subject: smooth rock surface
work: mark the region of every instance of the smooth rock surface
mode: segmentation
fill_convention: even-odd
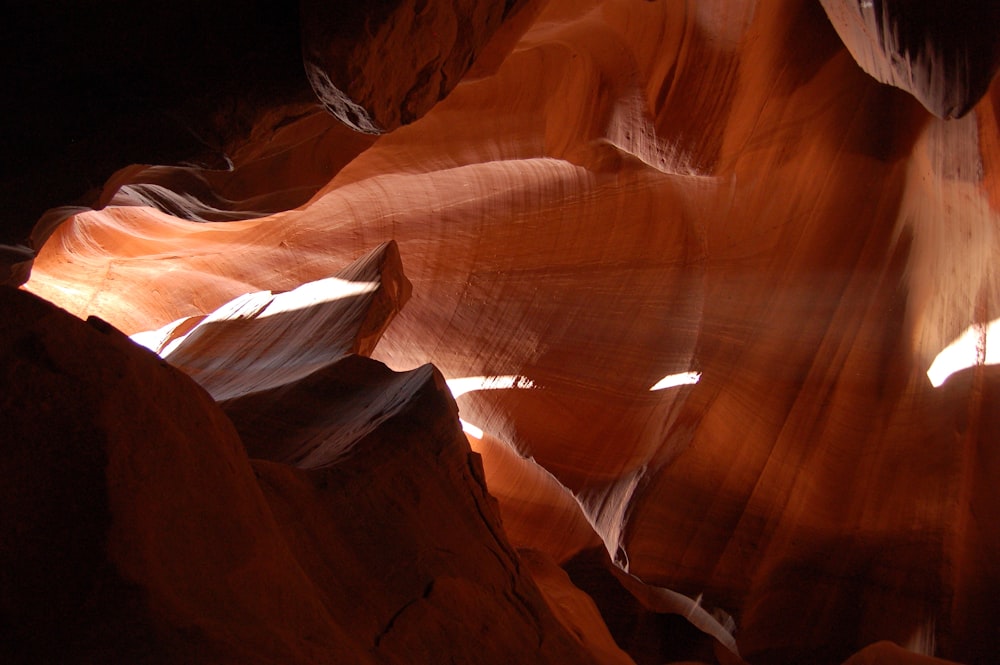
[[[180,319],[159,330],[133,335],[134,340],[147,341],[146,346],[192,377],[218,401],[222,402],[287,385],[308,376],[348,354],[370,355],[385,329],[410,296],[411,286],[404,274],[396,245],[390,240],[366,254],[333,276],[305,284],[285,293],[261,292],[246,294],[226,304],[208,316]]]
[[[97,315],[131,334],[206,315],[247,292],[285,292],[322,279],[383,242],[396,242],[414,293],[372,355],[397,371],[434,364],[450,386],[462,386],[457,402],[517,547],[536,551],[568,569],[598,543],[623,576],[615,580],[641,608],[587,589],[619,644],[633,658],[721,661],[733,654],[748,663],[843,663],[850,658],[939,657],[965,663],[993,663],[1000,648],[994,618],[1000,610],[1000,496],[996,493],[1000,285],[1000,85],[984,49],[995,49],[995,21],[963,18],[966,4],[929,22],[882,23],[899,41],[842,26],[838,11],[867,11],[863,3],[551,0],[513,29],[439,102],[410,124],[337,153],[335,174],[299,207],[272,214],[254,204],[239,221],[199,223],[174,217],[191,179],[157,181],[179,190],[168,197],[127,198],[128,173],[108,190],[125,193],[106,209],[76,214],[51,231],[26,288],[80,315]],[[240,411],[241,432],[276,432],[276,459],[302,461],[314,454],[297,436],[336,424],[298,397],[286,420],[252,421],[262,406]],[[667,606],[684,615],[699,607],[727,630],[737,650],[717,648],[726,637],[693,615],[672,628],[684,649],[656,642]],[[866,59],[913,73],[900,89],[881,84],[863,69]],[[623,607],[648,624],[634,639],[622,639],[612,612]],[[275,475],[276,483],[305,493],[314,479],[302,470]],[[378,375],[352,370],[352,395],[363,402]],[[291,396],[324,391],[312,375],[288,384]],[[308,134],[260,132],[270,150]],[[903,4],[872,2],[890,19]],[[266,191],[267,169],[245,176]],[[308,151],[290,150],[289,160],[316,159]],[[239,217],[239,195],[224,217]]]

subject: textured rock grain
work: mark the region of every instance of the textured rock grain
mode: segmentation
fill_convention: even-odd
[[[1000,7],[988,0],[963,0],[959,2],[943,3],[930,0],[907,1],[891,0],[820,0],[838,33],[860,66],[879,81],[898,87],[910,93],[935,115],[942,118],[959,118],[968,113],[984,95],[1000,67]]]
[[[471,441],[481,452],[517,547],[538,551],[567,567],[598,543],[621,570],[639,609],[597,593],[596,605],[632,608],[638,637],[622,645],[634,658],[721,661],[734,653],[686,622],[674,626],[661,609],[702,610],[727,628],[745,662],[841,664],[849,658],[904,658],[887,641],[920,656],[989,665],[1000,649],[994,618],[1000,610],[997,467],[1000,277],[994,259],[1000,251],[1000,80],[996,76],[995,3],[850,3],[780,0],[770,2],[555,0],[516,12],[460,82],[449,72],[450,95],[391,132],[334,151],[332,177],[296,208],[273,214],[249,202],[245,220],[199,223],[174,216],[191,179],[166,177],[154,184],[179,188],[176,197],[128,198],[129,172],[107,189],[115,204],[75,215],[52,231],[26,288],[81,315],[97,315],[131,334],[206,314],[249,292],[286,292],[329,276],[373,247],[395,241],[414,292],[372,355],[400,372],[433,364],[452,385],[473,386],[456,398]],[[274,432],[273,459],[313,463],[338,455],[314,455],[299,434],[326,431],[335,420],[301,405],[265,424],[263,405],[232,412],[244,434]],[[254,160],[309,133],[257,132],[242,176],[267,192],[267,168]],[[426,24],[390,22],[388,30],[450,29],[455,4],[426,3]],[[383,78],[394,110],[421,64]],[[440,581],[396,600],[424,600],[464,584]],[[289,394],[322,393],[319,375],[287,384]],[[274,475],[291,488],[309,488],[311,470]],[[654,638],[668,625],[690,648],[670,650]],[[340,64],[376,74],[384,63],[364,59]],[[402,58],[431,55],[426,34]],[[316,165],[316,155],[297,148],[288,159]],[[245,197],[233,195],[225,218],[237,217]],[[384,10],[414,14],[417,4],[397,3]],[[356,376],[359,401],[372,393]],[[270,434],[251,445],[266,451]]]

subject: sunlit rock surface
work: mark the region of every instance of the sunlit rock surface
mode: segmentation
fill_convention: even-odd
[[[383,242],[396,241],[413,293],[372,354],[397,372],[434,364],[455,393],[469,441],[479,450],[513,546],[538,553],[531,566],[564,627],[593,623],[593,612],[550,566],[563,564],[578,588],[592,596],[618,646],[637,662],[779,663],[920,662],[933,657],[968,663],[995,663],[1000,646],[994,618],[1000,610],[1000,498],[997,494],[1000,373],[993,365],[1000,283],[995,266],[1000,218],[1000,85],[997,81],[994,8],[914,11],[899,19],[902,3],[555,0],[522,11],[517,44],[483,47],[489,58],[419,119],[366,143],[316,142],[334,172],[307,200],[282,213],[213,194],[216,183],[179,172],[144,190],[120,172],[103,209],[74,215],[56,227],[38,256],[28,289],[81,316],[97,315],[132,335],[210,313],[249,292],[283,293],[330,276]],[[303,461],[295,422],[327,432],[336,418],[311,413],[298,396],[287,418],[253,424],[258,407],[230,411],[247,440],[257,431],[289,432],[274,458]],[[297,382],[289,394],[366,394],[364,371],[352,368],[351,389]],[[596,627],[581,643],[612,662],[619,657]],[[242,163],[247,183],[266,188],[268,167],[253,167],[260,148]],[[278,150],[287,135],[267,131],[249,143]],[[298,470],[276,479],[296,492],[309,485]],[[883,33],[866,33],[869,10],[881,11]],[[288,162],[318,157],[300,142]],[[579,564],[597,545],[609,562]],[[603,577],[589,587],[578,573],[601,569]],[[664,631],[688,650],[665,647]],[[618,610],[641,622],[631,631]],[[290,128],[302,107],[288,106]]]
[[[246,294],[226,304],[208,316],[180,319],[158,330],[134,335],[133,339],[154,351],[193,378],[218,401],[222,402],[290,384],[308,376],[348,354],[370,355],[385,329],[410,296],[411,285],[404,274],[395,242],[384,243],[333,276],[304,284],[288,292],[275,294],[268,291]]]

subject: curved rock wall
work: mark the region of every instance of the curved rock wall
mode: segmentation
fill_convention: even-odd
[[[37,234],[46,238],[26,288],[80,316],[97,315],[131,335],[207,314],[248,292],[283,292],[328,277],[381,243],[395,241],[413,292],[372,355],[397,371],[433,363],[453,388],[470,442],[480,452],[514,546],[534,552],[531,566],[551,604],[571,597],[558,619],[569,628],[593,617],[550,566],[567,565],[601,545],[618,576],[592,593],[610,627],[622,592],[638,600],[643,613],[675,612],[710,637],[689,653],[706,662],[793,663],[908,662],[936,656],[971,663],[991,663],[1000,645],[993,629],[1000,544],[990,527],[1000,515],[993,445],[999,432],[994,328],[1000,309],[1000,277],[993,267],[1000,217],[1000,102],[993,9],[963,2],[953,21],[936,10],[904,12],[896,3],[555,0],[511,8],[503,27],[490,15],[468,47],[480,57],[460,82],[443,65],[419,82],[448,80],[443,101],[400,106],[397,91],[413,89],[407,68],[383,75],[376,61],[357,62],[356,103],[392,117],[381,137],[346,140],[298,105],[274,105],[225,173],[202,169],[121,171],[107,188],[103,209],[79,212]],[[414,35],[414,57],[444,38],[430,17],[452,17],[450,4],[386,3],[379,27],[357,38],[364,54],[402,33]],[[611,631],[636,662],[683,653],[651,646],[650,631]],[[612,662],[619,657],[598,630],[587,648]],[[300,174],[315,188],[291,195]]]

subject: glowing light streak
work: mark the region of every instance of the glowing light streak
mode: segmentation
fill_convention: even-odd
[[[701,376],[701,372],[695,371],[689,371],[665,376],[649,389],[651,391],[657,391],[677,386],[697,384],[700,380]]]
[[[1000,318],[987,323],[977,323],[969,327],[956,339],[941,351],[937,355],[926,373],[933,387],[940,387],[954,373],[973,366],[1000,364],[1000,345],[988,343],[991,338],[996,341],[1000,332]]]
[[[455,399],[466,393],[484,390],[519,389],[530,389],[536,386],[528,377],[514,375],[503,375],[499,376],[477,376],[448,379],[446,382]]]
[[[464,420],[460,419],[460,423],[462,428],[465,433],[477,439],[483,439],[484,433],[482,429]]]
[[[350,281],[332,277],[306,283],[290,291],[277,294],[267,291],[247,293],[237,297],[224,304],[207,316],[189,317],[175,321],[157,330],[137,332],[131,336],[132,340],[166,358],[174,351],[198,325],[215,323],[223,321],[262,319],[282,314],[324,306],[337,301],[376,291],[380,287],[380,282]],[[185,322],[192,322],[182,334],[174,336],[176,330],[185,326]]]
[[[354,282],[332,277],[306,283],[290,291],[275,295],[261,312],[257,315],[257,319],[289,312],[307,309],[320,305],[355,296],[373,292],[379,288],[380,282]]]
[[[516,375],[495,375],[491,376],[475,376],[450,379],[445,381],[454,398],[467,393],[483,390],[527,389],[535,388],[535,384],[527,377]],[[465,433],[477,439],[483,439],[484,431],[479,427],[461,419],[460,423]]]

